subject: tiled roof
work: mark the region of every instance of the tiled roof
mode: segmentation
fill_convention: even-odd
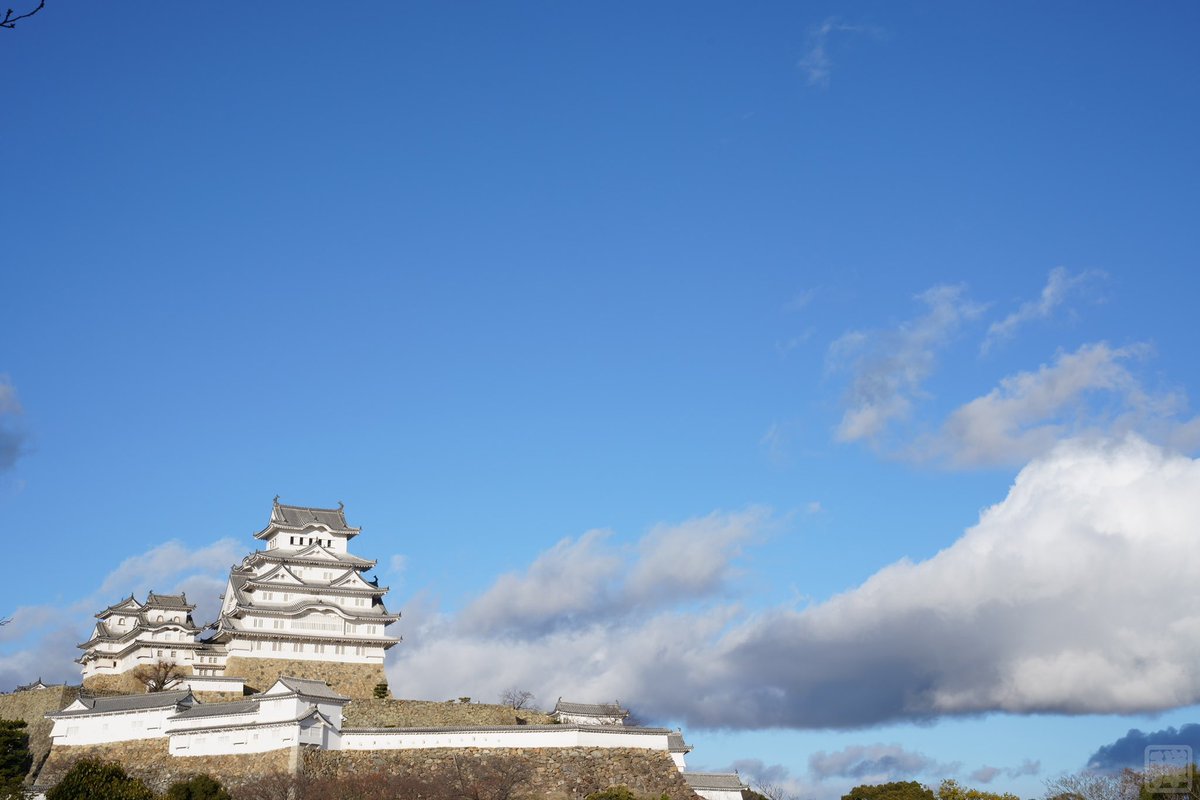
[[[251,700],[199,704],[171,716],[172,720],[248,713],[256,711],[258,707],[258,700]]]
[[[188,603],[184,592],[177,595],[163,594],[157,594],[151,591],[148,596],[144,608],[167,609],[192,610],[195,606]]]
[[[671,752],[689,752],[694,748],[686,743],[681,732],[676,731],[668,734],[668,750]]]
[[[629,712],[617,703],[607,704],[592,704],[565,702],[560,699],[551,713],[559,713],[573,715],[605,717],[610,717],[614,716],[623,718],[629,716]]]
[[[294,692],[309,697],[348,701],[349,698],[337,693],[324,681],[300,678],[292,676],[281,676],[277,679]]]
[[[312,525],[320,525],[339,532],[353,536],[362,529],[347,525],[344,514],[344,506],[340,503],[337,509],[285,505],[279,503],[277,496],[272,509],[271,520],[267,527],[255,536],[259,536],[275,525],[290,528],[303,528]]]
[[[141,710],[176,706],[191,698],[191,691],[184,690],[128,695],[97,697],[80,697],[79,702],[85,705],[84,709],[57,712],[46,716],[52,717]]]
[[[749,788],[736,773],[688,772],[683,772],[682,775],[686,782],[694,789],[702,789],[736,791]]]

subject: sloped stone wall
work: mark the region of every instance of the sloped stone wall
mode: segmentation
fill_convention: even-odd
[[[83,679],[83,688],[89,692],[124,694],[140,694],[146,692],[146,686],[134,676],[134,668],[115,675],[93,675]],[[181,674],[188,675],[192,674],[192,667],[188,665],[177,665],[177,669]]]
[[[247,688],[262,692],[271,686],[280,675],[285,675],[325,681],[336,691],[350,698],[372,698],[376,685],[387,681],[382,664],[350,664],[333,662],[267,658],[250,658],[231,656],[226,663],[225,676],[242,678]]]
[[[167,738],[122,742],[100,745],[65,747],[55,747],[37,779],[38,787],[49,788],[56,784],[77,761],[86,758],[93,758],[120,763],[129,774],[142,780],[154,791],[162,793],[173,783],[194,774],[209,774],[226,786],[234,787],[263,776],[287,772],[292,751],[288,748],[262,753],[221,756],[199,756],[177,757],[169,755]]]
[[[418,779],[444,771],[453,771],[456,760],[482,760],[492,764],[515,763],[527,767],[530,781],[518,794],[539,797],[575,800],[614,785],[625,785],[639,795],[659,796],[666,793],[672,800],[700,800],[684,780],[667,752],[620,748],[534,748],[524,749],[446,748],[381,751],[309,751],[304,754],[304,772],[313,777],[339,777],[355,774],[384,772]]]
[[[0,695],[0,719],[23,720],[27,723],[30,750],[33,756],[33,762],[30,772],[31,776],[36,775],[51,749],[50,732],[52,728],[52,722],[44,717],[46,713],[60,710],[75,700],[79,693],[80,687],[63,685],[42,689]]]
[[[551,724],[553,720],[547,713],[530,709],[515,710],[507,706],[488,704],[385,699],[358,699],[348,704],[344,710],[344,727],[437,727],[536,724]]]

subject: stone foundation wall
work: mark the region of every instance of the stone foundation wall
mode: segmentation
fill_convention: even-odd
[[[499,766],[514,763],[528,769],[529,781],[516,794],[522,796],[576,800],[611,786],[625,785],[637,794],[657,797],[665,793],[673,800],[700,800],[684,780],[667,752],[618,748],[539,748],[521,749],[447,748],[388,751],[309,751],[304,754],[304,772],[313,777],[340,777],[356,774],[383,772],[418,779],[444,771],[452,771],[465,760]]]
[[[50,752],[51,747],[50,732],[53,726],[52,722],[44,718],[44,713],[57,711],[68,705],[77,698],[80,686],[63,686],[0,695],[0,719],[23,720],[27,723],[30,750],[33,757],[33,762],[30,772],[30,777],[35,776]]]
[[[162,793],[173,783],[194,774],[209,774],[228,787],[235,787],[263,776],[287,772],[293,749],[287,748],[265,753],[221,756],[200,756],[178,757],[169,755],[167,738],[132,741],[90,746],[55,747],[37,779],[38,787],[52,788],[79,759],[93,758],[120,763],[129,774],[142,780],[155,792]]]
[[[239,677],[243,679],[247,688],[256,692],[266,690],[282,675],[325,681],[336,691],[350,698],[372,698],[376,685],[387,681],[382,664],[350,664],[326,661],[313,661],[286,659],[251,658],[232,656],[228,658],[224,674],[228,677]]]
[[[133,694],[146,693],[146,686],[133,675],[136,667],[125,672],[114,675],[92,675],[83,679],[83,688],[88,691],[100,693]],[[192,674],[192,667],[188,665],[178,665],[178,669],[181,674],[188,675]]]
[[[356,699],[344,708],[344,727],[444,727],[467,726],[502,726],[524,724],[552,724],[553,720],[547,713],[530,709],[515,710],[503,705],[387,699]]]

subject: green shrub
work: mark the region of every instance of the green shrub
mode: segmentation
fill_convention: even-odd
[[[154,800],[154,795],[141,780],[129,776],[119,764],[92,759],[83,759],[76,763],[56,786],[47,793],[47,800],[96,800],[100,798],[107,800]]]
[[[220,783],[208,775],[200,774],[175,783],[169,788],[165,796],[165,800],[231,800],[230,794],[224,789]]]

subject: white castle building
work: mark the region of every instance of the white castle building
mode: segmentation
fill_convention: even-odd
[[[131,596],[100,612],[93,636],[80,645],[84,684],[89,689],[137,690],[133,674],[137,667],[167,660],[195,677],[240,677],[250,686],[265,687],[281,674],[311,677],[336,685],[352,696],[368,696],[376,685],[387,682],[383,672],[385,653],[400,640],[387,634],[386,628],[401,616],[388,611],[382,599],[389,589],[364,576],[377,562],[349,553],[349,543],[362,529],[347,525],[342,504],[335,509],[281,505],[276,497],[267,526],[253,535],[265,545],[232,567],[218,618],[205,627],[212,632],[203,637],[190,616],[195,607],[182,595],[150,595],[145,604]]]
[[[119,676],[130,672],[140,666],[152,664],[159,660],[168,660],[182,666],[190,666],[200,661],[199,653],[207,648],[196,640],[200,630],[193,622],[191,613],[196,607],[188,603],[185,594],[173,595],[156,594],[151,590],[145,603],[140,602],[132,595],[96,614],[97,622],[90,640],[78,645],[85,652],[77,661],[81,666],[85,684],[95,684],[101,676]]]
[[[227,659],[232,657],[377,665],[382,667],[386,651],[400,641],[384,631],[400,615],[389,613],[382,600],[388,589],[363,577],[377,562],[350,554],[347,543],[362,530],[348,525],[342,510],[280,505],[276,497],[269,524],[255,535],[267,548],[253,552],[231,571],[214,633],[204,641],[222,648]],[[198,674],[215,674],[229,664],[217,661]]]

